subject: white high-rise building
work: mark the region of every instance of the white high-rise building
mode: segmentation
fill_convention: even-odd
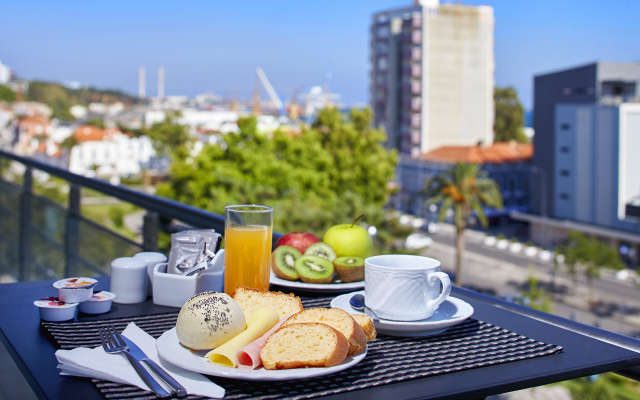
[[[4,85],[8,83],[10,80],[11,76],[11,72],[8,66],[5,65],[0,62],[0,84]]]
[[[493,101],[494,79],[494,67],[493,37],[494,23],[493,8],[489,6],[473,6],[458,4],[441,4],[436,0],[415,1],[411,6],[381,11],[373,15],[371,25],[371,54],[370,101],[375,114],[375,125],[385,127],[389,139],[388,146],[415,156],[443,146],[484,144],[489,145],[493,142],[494,105]]]

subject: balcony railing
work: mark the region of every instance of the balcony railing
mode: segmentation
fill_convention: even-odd
[[[44,163],[0,150],[0,167],[4,158],[17,162],[25,167],[21,184],[4,181],[0,170],[0,273],[13,275],[18,280],[35,280],[78,275],[108,275],[111,260],[143,250],[152,251],[157,250],[157,240],[161,219],[177,220],[190,226],[206,229],[224,230],[224,217],[174,201],[150,195],[121,186],[115,186],[100,180],[83,177]],[[90,189],[135,205],[146,211],[142,236],[143,240],[139,243],[123,237],[115,232],[82,216],[80,210],[82,188]],[[533,319],[640,353],[640,341],[635,339],[586,325],[454,286],[452,293],[468,296],[494,307],[508,310]],[[41,171],[68,181],[70,186],[68,203],[66,207],[33,192],[33,180],[35,171]],[[640,366],[614,371],[619,374],[640,381]],[[418,161],[403,156],[402,162],[412,164]],[[274,244],[281,234],[274,232]]]
[[[11,160],[25,166],[21,184],[4,180],[0,172],[0,273],[21,281],[47,279],[75,276],[93,276],[108,275],[111,261],[115,258],[129,256],[141,251],[158,251],[158,232],[162,229],[160,221],[174,220],[196,228],[213,229],[219,232],[224,231],[224,217],[219,215],[167,199],[150,195],[121,186],[115,186],[105,181],[80,176],[63,169],[5,151],[0,150],[0,166],[2,159]],[[129,239],[83,216],[81,212],[81,191],[84,187],[137,206],[145,210],[141,243]],[[68,205],[64,206],[52,200],[34,193],[33,187],[34,174],[43,172],[60,178],[69,183]],[[274,240],[282,235],[274,232]]]

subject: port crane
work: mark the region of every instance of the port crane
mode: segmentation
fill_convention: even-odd
[[[254,113],[259,113],[260,107],[259,103],[260,101],[259,87],[258,80],[261,82],[274,105],[279,111],[279,115],[284,115],[284,104],[273,87],[270,83],[261,67],[257,67],[256,70],[256,75],[258,79],[256,81],[256,86],[253,97],[253,109]]]

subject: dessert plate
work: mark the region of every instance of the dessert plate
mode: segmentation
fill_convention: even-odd
[[[159,356],[165,360],[184,369],[212,376],[253,381],[280,381],[316,377],[341,371],[351,367],[366,357],[367,349],[354,356],[348,356],[340,365],[324,368],[304,368],[280,370],[267,370],[261,367],[255,370],[248,370],[221,366],[210,363],[203,357],[209,350],[194,352],[181,345],[177,337],[175,327],[160,336],[155,343]]]
[[[404,321],[394,321],[382,319],[373,322],[378,333],[394,336],[416,337],[429,336],[443,332],[450,327],[459,324],[467,319],[473,314],[474,310],[472,306],[466,302],[450,295],[439,307],[437,311],[429,318],[423,320],[406,322]],[[331,307],[340,308],[352,314],[363,314],[362,312],[354,310],[350,305],[349,301],[352,296],[358,294],[364,294],[364,291],[345,294],[334,298],[331,302]]]
[[[351,291],[364,288],[364,281],[360,281],[347,283],[343,283],[336,279],[332,283],[324,284],[316,284],[306,283],[299,281],[289,281],[279,278],[271,271],[270,282],[271,284],[292,289],[296,289],[311,292],[338,293]]]

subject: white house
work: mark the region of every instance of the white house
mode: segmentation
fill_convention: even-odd
[[[74,137],[77,143],[71,150],[69,164],[69,170],[74,173],[90,177],[97,176],[105,176],[110,178],[112,182],[117,183],[120,177],[140,173],[142,164],[147,163],[155,154],[151,141],[146,137],[132,137],[127,133],[123,133],[116,128],[103,129],[88,125],[82,125],[74,132]]]

